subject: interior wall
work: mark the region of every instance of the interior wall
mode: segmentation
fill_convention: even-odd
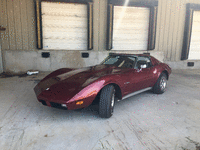
[[[0,39],[0,73],[4,72],[3,71],[3,66],[2,57],[1,44],[1,37]],[[2,10],[2,5],[0,3],[0,10]],[[0,27],[1,25],[1,20],[2,18],[0,16]],[[1,30],[0,32],[0,37],[1,35]]]
[[[26,50],[30,51],[36,49],[36,38],[35,15],[34,4],[34,0],[4,0],[0,2],[1,6],[1,25],[7,29],[5,31],[1,33],[2,45],[2,50]]]
[[[184,29],[185,25],[186,9],[186,5],[187,3],[191,3],[200,4],[200,0],[158,0],[158,8],[157,25],[156,46],[156,50],[165,52],[164,53],[164,61],[173,61],[171,62],[177,61],[181,61],[181,57],[183,41]]]
[[[5,71],[15,72],[26,71],[31,69],[44,70],[50,71],[56,68],[59,68],[64,66],[69,67],[78,67],[94,65],[98,63],[105,58],[110,51],[106,51],[106,47],[107,15],[107,0],[94,0],[93,7],[93,29],[94,33],[93,38],[93,50],[87,51],[77,51],[77,52],[66,50],[49,50],[50,54],[50,58],[42,58],[40,54],[44,51],[36,49],[36,36],[34,0],[19,0],[15,1],[9,0],[0,1],[0,7],[2,11],[0,13],[0,25],[6,28],[5,32],[1,32],[1,38],[0,43],[3,55],[4,64],[3,65]],[[186,3],[195,3],[200,4],[200,0],[158,0],[157,26],[156,35],[156,41],[155,50],[149,52],[154,56],[162,61],[173,62],[179,62],[181,57],[183,39],[184,29],[185,16],[186,12]],[[90,55],[89,58],[82,58],[81,56],[82,52],[89,52]],[[118,52],[122,52],[133,53],[128,51],[116,51]],[[134,51],[134,53],[142,53],[139,51]],[[139,1],[137,0],[131,0],[134,1]],[[74,61],[74,63],[70,62]]]
[[[1,45],[0,46],[0,73],[4,72],[3,71],[3,65],[2,58]]]

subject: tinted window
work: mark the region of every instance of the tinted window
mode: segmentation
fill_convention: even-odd
[[[110,65],[114,65],[118,67],[131,68],[133,68],[135,64],[136,58],[131,56],[109,56],[100,64]]]
[[[137,69],[140,65],[142,65],[146,64],[148,69],[150,66],[151,68],[151,62],[149,57],[145,57],[139,56],[137,60],[137,66],[136,64]]]
[[[104,61],[103,65],[104,64],[109,64],[107,65],[115,64],[118,60],[119,62],[119,56],[116,57],[112,56],[108,58]]]

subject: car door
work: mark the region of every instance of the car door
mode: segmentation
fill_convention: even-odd
[[[139,56],[138,57],[136,61],[135,69],[133,70],[131,74],[132,74],[132,92],[133,92],[143,89],[150,87],[150,86],[152,82],[152,77],[151,73],[152,71],[152,67],[151,62],[149,57]],[[141,65],[146,65],[146,68],[140,68]]]
[[[121,69],[123,70],[121,76],[120,80],[122,89],[121,88],[123,95],[128,95],[126,94],[132,93],[132,86],[131,82],[133,81],[130,80],[132,76],[131,75],[132,71],[129,69],[125,68]]]
[[[132,80],[134,69],[134,68],[136,61],[136,57],[128,56],[126,57],[124,57],[124,61],[123,64],[119,65],[119,66],[121,69],[121,76],[120,81],[122,89],[123,96],[124,95],[128,95],[126,94],[132,93],[133,89],[131,88],[133,88],[132,83],[133,81]]]

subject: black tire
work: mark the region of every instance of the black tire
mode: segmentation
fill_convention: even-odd
[[[105,86],[102,90],[100,94],[99,109],[99,113],[100,117],[105,118],[110,118],[112,116],[114,107],[115,91],[115,89],[113,85],[109,85]]]
[[[165,92],[166,91],[167,83],[167,75],[165,73],[161,73],[161,74],[153,88],[153,92],[156,94],[161,94]]]

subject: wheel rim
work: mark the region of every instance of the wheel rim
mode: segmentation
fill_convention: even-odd
[[[166,79],[164,78],[162,78],[160,82],[160,84],[161,90],[165,90],[167,83]]]
[[[114,104],[115,96],[115,90],[114,90],[112,95],[111,102],[111,113],[113,113]]]

